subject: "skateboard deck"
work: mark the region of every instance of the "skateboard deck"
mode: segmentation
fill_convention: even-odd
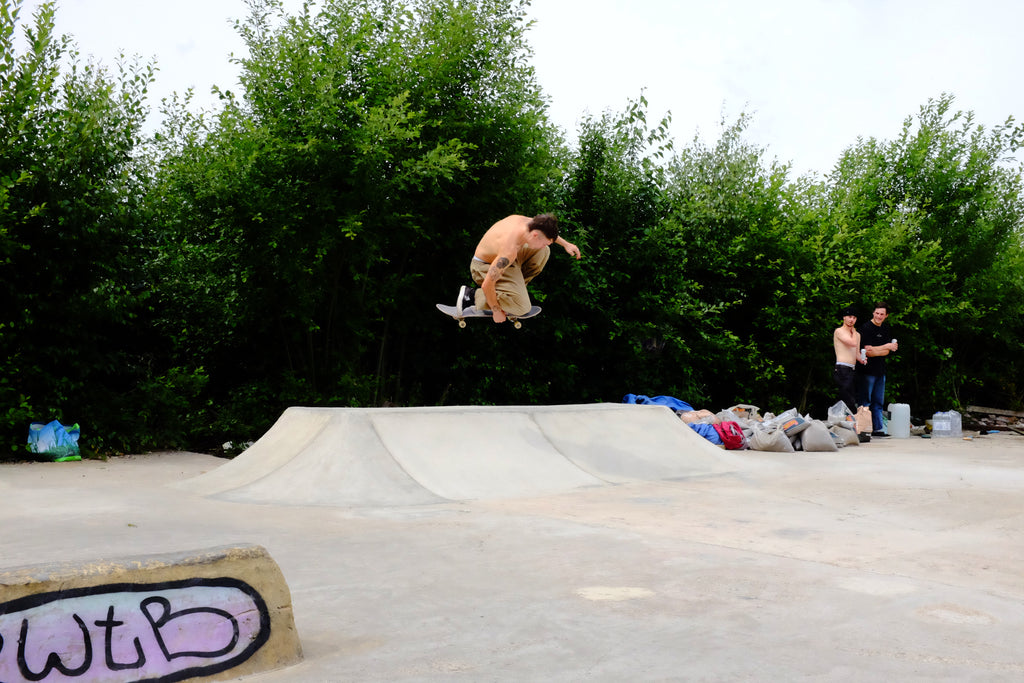
[[[435,304],[438,310],[458,321],[460,327],[465,328],[467,318],[492,318],[492,311],[473,308],[464,310],[462,316],[457,315],[457,311],[455,306],[440,304]],[[521,328],[520,320],[533,317],[540,313],[542,309],[538,306],[532,306],[530,310],[525,314],[518,316],[508,315],[508,320],[511,321],[516,329]]]

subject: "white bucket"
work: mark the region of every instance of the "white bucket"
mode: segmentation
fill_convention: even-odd
[[[888,426],[890,436],[896,438],[910,438],[910,405],[901,403],[893,403],[888,406],[891,417]]]

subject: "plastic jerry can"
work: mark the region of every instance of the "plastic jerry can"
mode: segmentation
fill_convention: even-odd
[[[893,403],[888,406],[891,417],[888,426],[890,436],[894,438],[910,438],[910,408],[909,404],[899,403]]]
[[[949,411],[947,412],[937,412],[933,415],[932,422],[932,437],[962,437],[962,424],[961,415],[956,411]]]

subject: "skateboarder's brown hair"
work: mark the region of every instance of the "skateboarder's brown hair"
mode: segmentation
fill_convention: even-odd
[[[530,230],[538,230],[553,241],[558,238],[559,232],[557,219],[553,214],[545,213],[533,217],[528,226]]]

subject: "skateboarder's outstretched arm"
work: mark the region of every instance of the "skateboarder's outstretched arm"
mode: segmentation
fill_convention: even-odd
[[[578,261],[581,257],[581,253],[578,247],[564,239],[563,237],[559,236],[554,243],[562,246],[569,255],[575,257]]]

